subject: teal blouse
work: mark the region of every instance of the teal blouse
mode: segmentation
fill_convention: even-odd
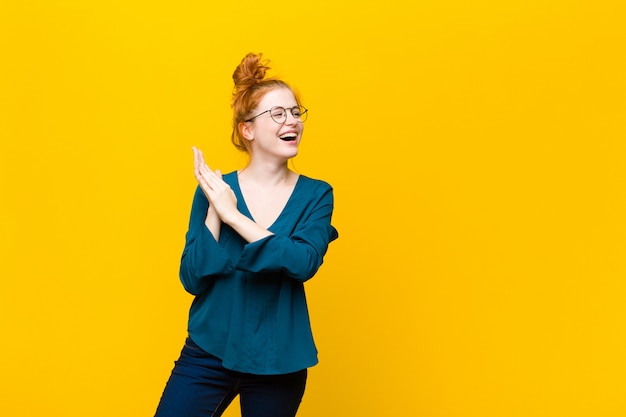
[[[321,265],[329,244],[339,236],[331,221],[334,201],[332,187],[325,182],[300,175],[293,191],[281,214],[269,228],[273,235],[248,244],[229,226],[222,224],[218,242],[204,224],[209,203],[200,187],[196,188],[180,269],[180,278],[185,290],[195,296],[190,309],[188,324],[189,336],[205,351],[221,359],[224,367],[237,371],[255,374],[281,374],[293,372],[315,365],[317,361],[317,352],[312,335],[303,282],[313,277]],[[235,192],[239,212],[252,219],[240,189],[236,171],[222,176]]]

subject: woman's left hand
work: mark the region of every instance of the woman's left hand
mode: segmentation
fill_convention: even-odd
[[[202,151],[193,146],[194,158],[194,170],[195,176],[201,188],[215,211],[223,222],[227,223],[226,219],[230,216],[238,214],[236,197],[233,191],[227,183],[223,181],[221,172],[218,170],[212,171],[209,166],[205,163]]]

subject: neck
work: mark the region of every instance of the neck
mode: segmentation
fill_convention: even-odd
[[[286,160],[284,163],[276,165],[258,161],[251,160],[249,164],[238,172],[239,178],[244,178],[248,182],[252,182],[260,186],[275,186],[289,181],[293,174],[293,171],[289,170]]]

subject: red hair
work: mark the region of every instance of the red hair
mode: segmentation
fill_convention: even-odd
[[[237,149],[248,153],[250,152],[249,143],[242,135],[240,129],[241,124],[255,115],[250,113],[257,108],[261,100],[266,93],[277,88],[287,88],[293,93],[299,103],[298,97],[288,84],[281,80],[271,77],[266,78],[266,72],[270,69],[268,60],[263,61],[261,53],[256,54],[252,53],[248,53],[234,71],[233,76],[234,86],[231,106],[233,109],[233,129],[231,137],[231,141]]]

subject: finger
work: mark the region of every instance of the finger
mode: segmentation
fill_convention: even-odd
[[[203,165],[205,163],[203,154],[201,150],[195,147],[192,147],[192,148],[194,155],[194,162],[199,166]]]
[[[194,173],[197,181],[200,186],[206,193],[211,191],[211,185],[208,180],[210,177],[210,171],[204,162],[202,153],[197,147],[192,147],[194,154]]]
[[[199,159],[200,164],[203,166],[206,166],[210,171],[210,169],[206,163],[205,160],[202,150],[198,149]]]
[[[198,160],[200,169],[203,175],[205,175],[208,177],[215,175],[214,173],[205,161],[204,158],[203,154],[201,150],[198,150],[199,159]]]
[[[197,180],[207,191],[218,190],[226,188],[230,188],[227,184],[223,182],[221,171],[218,170],[214,171],[205,163],[203,153],[200,149],[193,147],[194,155],[194,167]]]
[[[210,176],[210,169],[204,161],[204,157],[202,152],[200,149],[193,147],[194,155],[194,168],[197,176]]]
[[[200,173],[205,179],[209,180],[213,180],[216,176],[216,174],[212,171],[211,170],[209,166],[203,163],[202,163],[199,168]]]
[[[207,169],[206,174],[203,174],[203,178],[211,189],[216,191],[222,189],[224,186],[223,181],[213,172]]]
[[[199,174],[199,164],[197,148],[193,147],[192,146],[192,150],[194,155],[194,173],[196,177],[197,178]]]

